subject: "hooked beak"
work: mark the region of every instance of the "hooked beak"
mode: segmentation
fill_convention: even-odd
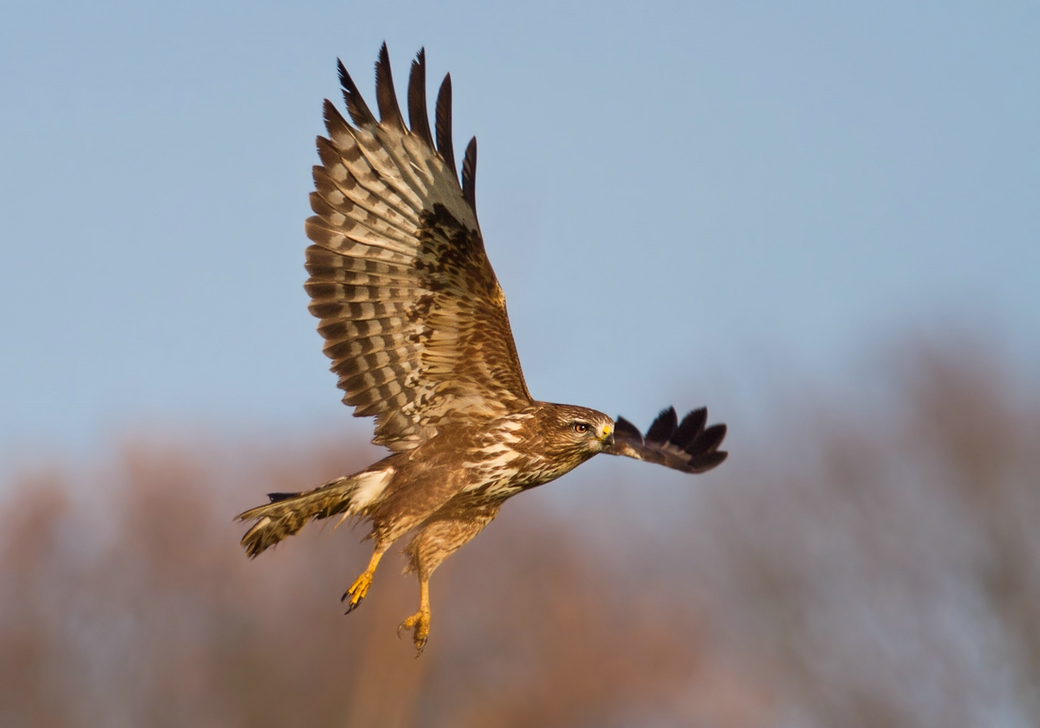
[[[608,426],[605,430],[604,435],[599,439],[603,444],[603,450],[613,449],[615,440],[614,437],[614,430],[612,426]]]

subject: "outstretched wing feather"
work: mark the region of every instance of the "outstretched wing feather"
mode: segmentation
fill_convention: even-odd
[[[632,423],[620,416],[615,422],[614,443],[609,453],[660,464],[670,468],[690,473],[700,473],[714,468],[726,459],[728,452],[718,450],[726,434],[726,425],[718,424],[705,428],[707,416],[706,407],[689,412],[677,426],[678,419],[674,408],[669,407],[660,413],[644,436]]]
[[[353,126],[327,101],[324,113],[328,137],[317,140],[321,165],[314,168],[313,215],[305,227],[314,244],[307,249],[308,291],[316,318],[346,403],[355,407],[355,416],[376,416],[375,442],[399,451],[409,449],[426,439],[442,419],[458,416],[492,416],[530,403],[508,321],[503,294],[485,252],[474,209],[475,143],[467,150],[463,192],[450,157],[450,81],[437,98],[435,150],[425,104],[425,56],[420,52],[412,66],[407,104],[412,130],[405,126],[394,90],[385,45],[377,63],[377,104],[381,120],[377,122],[342,64],[339,73]]]
[[[426,96],[425,50],[421,49],[412,63],[409,79],[408,96],[409,119],[412,133],[424,142],[431,150],[435,145],[429,124],[429,120],[427,111]]]
[[[435,120],[436,144],[439,155],[448,165],[453,176],[457,177],[453,147],[451,107],[452,101],[452,88],[450,74],[446,74],[439,89],[435,110]]]
[[[674,407],[668,407],[660,412],[657,418],[653,421],[644,438],[646,442],[661,443],[667,443],[672,436],[677,426],[678,419]]]

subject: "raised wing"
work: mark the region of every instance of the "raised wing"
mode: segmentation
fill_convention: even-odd
[[[475,210],[476,139],[468,143],[459,186],[451,138],[451,76],[446,76],[437,97],[434,144],[426,109],[424,50],[412,62],[408,91],[409,130],[405,125],[394,90],[385,42],[376,65],[376,97],[381,121],[375,119],[343,65],[338,66],[351,126],[327,99],[324,110],[328,138],[318,137],[317,146],[322,165],[314,167],[315,192],[309,197],[315,215],[307,220],[305,231],[314,244],[307,249],[309,308],[316,317],[346,404],[356,406],[355,416],[376,416],[375,442],[398,452],[417,446],[444,417],[496,415],[531,403],[508,321],[504,295],[485,253]]]
[[[664,465],[670,468],[690,473],[700,473],[710,470],[723,462],[729,453],[717,449],[724,439],[727,429],[726,424],[716,424],[706,428],[707,410],[703,407],[690,412],[679,423],[674,407],[669,407],[658,415],[644,436],[634,424],[619,416],[615,423],[614,444],[607,452],[614,455],[621,455]]]

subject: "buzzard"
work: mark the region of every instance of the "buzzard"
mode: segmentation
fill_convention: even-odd
[[[485,252],[475,207],[476,139],[465,150],[459,183],[452,143],[450,74],[439,87],[432,130],[427,114],[424,50],[412,61],[407,96],[409,124],[405,123],[394,88],[385,42],[375,67],[378,121],[341,62],[338,68],[350,124],[327,99],[323,114],[328,136],[316,139],[321,164],[313,168],[312,216],[305,223],[312,244],[306,249],[307,292],[346,404],[355,407],[354,416],[375,416],[375,443],[387,447],[392,454],[367,468],[303,493],[269,493],[270,503],[243,512],[237,519],[253,522],[241,543],[252,558],[316,519],[356,517],[370,522],[374,551],[367,568],[341,597],[351,612],[364,600],[381,557],[398,538],[416,531],[405,552],[420,584],[420,608],[398,628],[410,631],[419,654],[428,639],[431,615],[428,585],[435,568],[488,524],[510,496],[556,479],[600,452],[627,456],[695,474],[719,466],[728,453],[718,450],[727,430],[721,423],[706,428],[707,409],[695,409],[680,421],[672,407],[662,412],[644,435],[628,421],[587,408],[536,401],[526,386],[508,320],[505,298]]]

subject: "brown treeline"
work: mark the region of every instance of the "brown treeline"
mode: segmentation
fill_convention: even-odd
[[[42,471],[7,482],[0,505],[0,724],[6,727],[523,726],[917,726],[1040,725],[1040,401],[1036,389],[976,346],[896,351],[862,390],[847,398],[782,408],[747,438],[731,422],[730,461],[713,474],[684,481],[658,467],[585,467],[555,487],[570,489],[562,500],[529,493],[509,502],[495,523],[442,567],[433,580],[433,633],[423,658],[395,636],[396,624],[414,610],[418,589],[398,556],[383,563],[366,603],[346,617],[337,599],[368,560],[363,528],[313,526],[251,563],[237,544],[243,529],[230,518],[271,491],[298,490],[367,464],[372,450],[329,443],[308,448],[133,441],[103,465]]]

